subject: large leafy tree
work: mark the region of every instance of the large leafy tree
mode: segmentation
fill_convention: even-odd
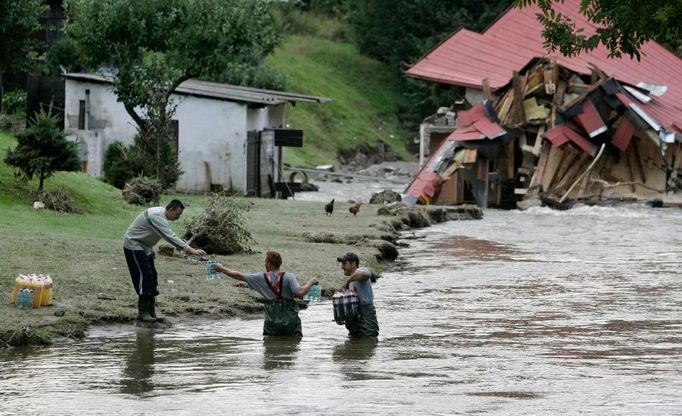
[[[573,20],[562,14],[555,11],[553,7],[556,3],[563,3],[564,0],[516,0],[515,4],[520,8],[532,4],[537,4],[541,11],[538,15],[538,19],[544,26],[543,35],[546,47],[552,51],[559,50],[563,55],[572,56],[586,50],[591,50],[602,44],[607,47],[611,57],[619,57],[625,54],[639,59],[641,46],[647,41],[655,40],[668,45],[674,49],[679,47],[682,33],[682,0],[580,0],[580,13],[599,28],[594,34],[585,34]]]
[[[486,1],[472,0],[347,0],[347,7],[356,42],[361,52],[392,65],[395,70],[402,71],[406,64],[411,64],[461,26],[477,31],[483,29],[504,10],[511,5],[512,0],[492,0]]]
[[[408,65],[415,63],[418,59],[460,27],[465,27],[471,30],[480,31],[486,28],[499,14],[512,4],[512,0],[371,0],[347,0],[346,5],[348,16],[356,44],[361,52],[388,64],[387,68],[401,75]],[[454,98],[461,97],[461,91],[440,85],[407,78],[401,86],[403,93],[410,97],[410,107],[402,109],[400,116],[407,129],[416,129],[421,120],[440,106],[453,104]]]
[[[40,28],[39,15],[47,10],[47,6],[43,0],[0,0],[0,99],[2,96],[2,74],[8,70],[23,70],[31,67],[35,62],[39,45],[37,38],[31,35]],[[0,100],[0,111],[2,110]]]
[[[245,68],[257,67],[278,41],[270,11],[270,2],[266,0],[67,0],[67,8],[70,19],[66,28],[67,36],[75,42],[85,64],[93,68],[109,67],[113,79],[113,89],[131,117],[138,124],[140,141],[137,145],[157,164],[145,174],[159,172],[169,166],[161,155],[166,154],[171,131],[170,124],[175,106],[170,101],[171,94],[181,83],[190,78],[219,79],[231,72],[243,72]]]
[[[8,149],[5,160],[6,164],[16,169],[16,176],[31,180],[35,177],[39,182],[38,191],[42,192],[44,188],[44,181],[58,171],[77,171],[80,167],[80,162],[77,150],[77,145],[67,139],[63,131],[59,128],[57,119],[52,116],[50,111],[41,111],[37,113],[27,129],[17,136],[18,146],[14,149]]]

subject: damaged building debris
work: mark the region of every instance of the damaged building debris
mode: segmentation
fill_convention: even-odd
[[[652,40],[641,45],[640,59],[613,58],[603,44],[572,57],[549,53],[545,48],[542,35],[544,28],[537,20],[538,6],[533,4],[525,7],[511,7],[481,33],[459,28],[407,70],[406,75],[429,81],[464,88],[464,107],[443,108],[425,120],[420,129],[420,154],[421,170],[406,190],[405,202],[428,204],[475,203],[482,207],[516,208],[542,203],[564,209],[576,201],[595,203],[616,200],[661,200],[666,203],[682,202],[682,83],[682,59]],[[600,30],[581,16],[581,0],[567,0],[553,4],[553,11],[580,24],[575,28],[588,36]]]
[[[578,200],[588,203],[597,203],[612,199],[650,198],[670,192],[682,192],[682,147],[679,138],[680,129],[677,125],[661,126],[646,104],[665,91],[665,87],[642,84],[635,86],[624,85],[593,65],[590,76],[581,75],[560,65],[555,60],[537,59],[519,73],[514,72],[511,82],[493,96],[483,82],[484,100],[467,110],[457,112],[455,128],[440,144],[406,192],[413,200],[423,204],[475,202],[482,207],[490,206],[508,208],[542,203],[563,209]]]

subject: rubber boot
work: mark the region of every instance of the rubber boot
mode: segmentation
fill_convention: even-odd
[[[139,295],[138,300],[138,311],[137,320],[143,322],[147,322],[152,323],[157,321],[153,318],[149,315],[148,307],[149,309],[149,300],[150,296],[144,295]]]
[[[149,316],[155,320],[157,322],[163,322],[165,318],[157,316],[155,310],[155,296],[148,296],[148,312]]]

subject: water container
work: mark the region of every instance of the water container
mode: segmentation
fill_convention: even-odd
[[[17,295],[16,302],[16,307],[20,309],[32,309],[34,305],[34,293],[33,289],[24,288],[19,290]]]
[[[358,318],[358,299],[356,294],[353,291],[347,290],[343,292],[343,298],[344,316],[346,321],[351,321]]]
[[[321,285],[318,283],[314,284],[316,285],[311,286],[309,290],[303,299],[309,302],[320,302],[321,300]]]
[[[337,291],[333,296],[332,299],[334,319],[337,322],[344,322],[345,320],[344,312],[342,303],[343,295]]]
[[[220,263],[215,259],[210,259],[206,261],[205,266],[206,279],[209,280],[220,280],[221,278],[221,273],[219,272],[213,271],[212,266],[215,264]]]

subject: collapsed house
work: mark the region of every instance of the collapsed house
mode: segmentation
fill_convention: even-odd
[[[595,203],[611,199],[635,199],[658,197],[682,191],[682,84],[682,74],[676,73],[682,61],[654,42],[644,45],[642,62],[626,58],[608,59],[608,51],[599,49],[575,58],[544,56],[540,27],[532,7],[527,9],[511,9],[481,35],[461,29],[427,55],[408,71],[410,75],[467,87],[467,101],[476,103],[465,110],[453,111],[446,109],[426,120],[421,130],[423,156],[430,156],[406,191],[408,201],[425,204],[474,202],[483,207],[512,208],[541,202],[561,208],[576,200]],[[579,0],[568,0],[559,12],[576,17]]]

